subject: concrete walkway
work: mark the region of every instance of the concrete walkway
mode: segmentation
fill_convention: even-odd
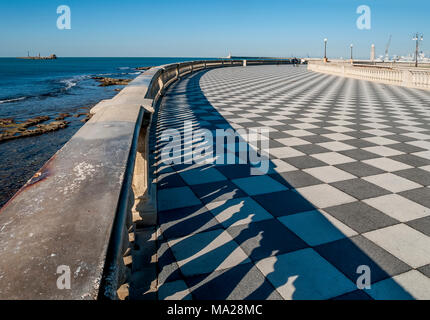
[[[430,299],[430,93],[422,91],[309,72],[303,67],[281,66],[256,66],[224,68],[198,72],[174,84],[163,99],[152,131],[157,174],[159,235],[158,240],[158,299]],[[160,153],[167,143],[160,140],[166,129],[178,129],[183,133],[184,121],[192,121],[193,129],[204,128],[213,131],[219,128],[268,128],[270,132],[270,171],[263,175],[250,175],[251,164],[163,164]],[[356,283],[363,265],[370,268],[371,289],[358,290]],[[192,146],[182,144],[184,156]]]

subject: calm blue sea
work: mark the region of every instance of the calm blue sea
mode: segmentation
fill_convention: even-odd
[[[103,76],[115,78],[133,78],[141,74],[135,68],[193,60],[201,60],[197,58],[60,58],[56,60],[24,60],[13,58],[0,58],[0,118],[12,118],[19,121],[42,115],[47,115],[53,119],[60,113],[76,114],[86,112],[88,107],[93,107],[99,100],[111,98],[118,93],[114,90],[123,86],[99,87],[99,83],[92,79],[93,76]],[[81,121],[84,116],[66,118],[70,123],[68,128],[39,136],[0,142],[0,207],[65,143],[83,125]]]

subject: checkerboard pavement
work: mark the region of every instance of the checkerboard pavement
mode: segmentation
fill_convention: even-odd
[[[158,190],[159,250],[158,294],[160,299],[430,299],[430,92],[310,72],[303,67],[283,66],[253,66],[224,68],[198,72],[175,83],[167,92],[154,119],[151,136]],[[270,170],[266,175],[252,176],[248,164],[164,164],[160,159],[161,148],[167,144],[159,138],[167,128],[181,129],[186,121],[191,121],[193,129],[242,128],[268,128],[270,132]],[[368,265],[371,271],[371,289],[358,290],[356,284],[359,265]],[[183,155],[200,146],[198,142],[192,146],[183,146]]]

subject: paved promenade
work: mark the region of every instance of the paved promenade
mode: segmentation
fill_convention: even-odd
[[[430,299],[430,92],[386,85],[310,72],[305,67],[281,66],[256,66],[224,68],[198,72],[172,85],[163,99],[152,131],[157,172],[159,236],[158,241],[158,298],[167,299]],[[194,129],[203,128],[213,131],[219,128],[268,128],[270,132],[270,171],[263,175],[250,175],[251,164],[163,164],[159,155],[166,144],[159,139],[166,129],[183,130],[184,121],[192,121]],[[371,289],[357,290],[356,281],[363,271],[356,269],[363,265],[370,267]],[[182,145],[183,154],[189,152],[191,145]]]

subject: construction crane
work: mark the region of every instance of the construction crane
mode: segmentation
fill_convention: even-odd
[[[389,56],[388,51],[391,43],[392,35],[390,35],[389,38],[388,42],[386,46],[385,53],[384,61],[388,61],[389,60]]]

